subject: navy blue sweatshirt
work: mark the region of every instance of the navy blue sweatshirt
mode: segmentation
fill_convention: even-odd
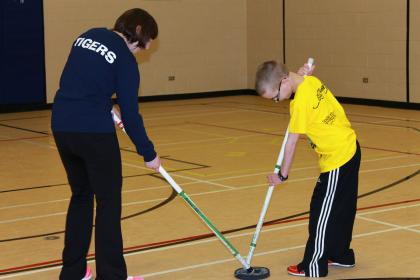
[[[140,77],[136,59],[129,49],[123,38],[114,32],[105,28],[95,28],[84,33],[75,40],[60,80],[60,86],[55,97],[52,112],[52,130],[58,132],[73,132],[100,133],[115,132],[115,128],[111,113],[112,105],[112,94],[116,93],[121,112],[121,117],[128,135],[136,147],[138,153],[143,156],[145,161],[152,161],[156,156],[153,144],[148,137],[138,107],[138,92]]]

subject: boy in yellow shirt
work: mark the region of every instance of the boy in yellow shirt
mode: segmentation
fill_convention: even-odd
[[[299,136],[304,133],[309,139],[312,147],[319,156],[320,175],[315,186],[310,206],[309,237],[307,242],[303,259],[298,265],[289,266],[287,270],[289,274],[297,276],[316,277],[325,277],[328,273],[328,265],[347,267],[353,267],[355,263],[354,253],[350,246],[356,210],[358,186],[358,177],[361,155],[359,144],[356,139],[356,135],[350,124],[342,107],[330,91],[320,80],[313,76],[301,76],[306,71],[311,71],[307,65],[297,73],[289,72],[285,65],[272,61],[267,61],[260,66],[256,75],[256,90],[261,97],[278,101],[289,99],[294,93],[294,98],[290,103],[290,112],[289,135],[286,143],[284,157],[279,174],[269,174],[268,179],[270,185],[277,185],[287,180]]]

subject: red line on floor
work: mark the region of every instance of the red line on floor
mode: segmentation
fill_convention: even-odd
[[[205,234],[197,235],[177,239],[169,240],[158,242],[145,244],[124,248],[124,252],[128,252],[139,249],[164,245],[170,244],[174,244],[178,242],[186,241],[190,240],[192,241],[196,239],[201,238],[209,237],[215,235],[212,233]],[[62,260],[52,260],[50,261],[42,262],[21,266],[8,268],[0,270],[0,275],[13,272],[18,272],[24,270],[38,268],[42,268],[47,266],[56,264],[58,265],[62,263]],[[358,208],[357,211],[361,211],[369,209],[379,208],[388,206],[404,204],[420,201],[420,198],[417,199],[407,200],[376,205]],[[278,224],[288,223],[303,220],[309,219],[309,216],[304,217],[275,222],[264,225],[267,226]],[[88,254],[88,257],[94,257],[95,253],[90,253],[92,254]]]

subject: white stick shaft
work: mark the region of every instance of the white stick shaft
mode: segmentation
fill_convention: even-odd
[[[250,245],[250,249],[247,258],[247,265],[251,265],[252,258],[254,253],[259,236],[264,222],[265,216],[269,206],[271,200],[272,194],[274,190],[274,186],[269,186],[265,199],[261,213],[257,224],[255,234],[254,232],[253,238]],[[285,148],[287,141],[289,133],[288,129],[287,128],[286,132],[279,154],[276,165],[275,166],[274,173],[278,173],[281,167],[282,162],[284,157]]]
[[[289,133],[289,128],[287,128],[284,139],[283,140],[281,148],[277,161],[274,171],[276,173],[278,173],[280,170],[281,165],[284,157],[285,149],[286,144],[288,139]]]
[[[123,130],[123,132],[126,132],[124,126],[124,125],[120,117],[115,113],[114,109],[112,109],[111,112],[113,119],[116,124],[119,128]]]
[[[182,189],[173,179],[162,166],[159,167],[159,171],[160,173],[166,180],[175,190],[178,194],[182,192],[183,191]]]

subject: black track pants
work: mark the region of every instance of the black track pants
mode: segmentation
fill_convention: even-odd
[[[357,151],[351,160],[342,166],[329,172],[321,173],[313,193],[310,206],[309,237],[306,245],[304,257],[302,261],[298,266],[299,271],[305,271],[305,275],[311,277],[325,277],[328,273],[328,260],[345,264],[354,264],[355,260],[353,251],[350,246],[354,221],[356,213],[358,186],[358,178],[361,156],[359,144],[357,142]]]

